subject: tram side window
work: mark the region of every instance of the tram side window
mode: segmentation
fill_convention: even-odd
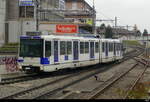
[[[46,48],[45,46],[45,55],[46,57],[50,57],[51,55],[51,41],[46,41],[45,44]]]
[[[118,51],[118,43],[116,43],[116,51]]]
[[[72,54],[72,42],[68,41],[67,44],[67,52],[68,56],[70,54]]]
[[[115,48],[116,52],[118,50],[117,47],[117,43],[115,43],[115,46],[116,50]]]
[[[119,43],[117,43],[117,51],[121,50],[120,49],[119,47],[120,47]]]
[[[103,41],[102,46],[102,52],[105,52],[105,43]]]
[[[107,43],[109,44],[109,52],[111,52],[111,43]]]
[[[113,43],[109,43],[109,51],[112,52],[113,50]]]
[[[119,50],[119,42],[117,46],[118,46],[118,52]]]
[[[113,43],[113,51],[116,51],[116,43]]]
[[[120,43],[118,43],[118,49],[120,52]]]
[[[120,43],[120,51],[122,51],[122,43]]]
[[[90,47],[94,53],[94,42],[91,42]]]
[[[85,42],[85,53],[89,53],[89,42]]]
[[[65,41],[61,41],[60,44],[60,55],[65,55],[66,53],[66,42]]]
[[[122,43],[121,44],[121,51],[123,51],[124,47]]]
[[[121,51],[121,43],[119,43],[119,51]]]
[[[95,44],[95,52],[98,53],[99,51],[99,43],[97,41]]]
[[[84,54],[84,42],[80,42],[80,54]]]
[[[113,52],[114,47],[114,43],[111,43],[112,49],[111,51]]]

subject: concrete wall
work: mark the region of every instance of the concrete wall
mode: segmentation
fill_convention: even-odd
[[[8,39],[9,43],[14,43],[19,41],[18,36],[19,38],[19,33],[22,33],[20,31],[20,27],[21,27],[18,21],[9,21],[8,25],[9,23],[9,32]]]
[[[76,9],[74,10],[84,9],[85,7],[85,5],[82,0],[66,0],[66,6],[65,4],[66,9]]]
[[[66,1],[65,5],[66,9],[70,9],[68,10],[72,9],[73,3],[77,3],[73,6],[77,5],[76,6],[75,8],[74,6],[75,10],[80,10],[89,9],[89,11],[92,7],[91,8],[89,4],[88,6],[88,3],[83,0],[64,0]]]
[[[31,31],[36,31],[36,21],[32,20],[34,21],[25,21],[21,22],[20,20],[20,25],[22,25],[22,31],[21,35],[26,35],[26,32],[30,31],[33,32]]]
[[[7,0],[7,21],[17,20],[19,17],[19,5],[18,7],[19,0]]]
[[[9,42],[11,43],[15,43],[19,41],[19,37],[22,35],[25,35],[27,33],[25,32],[32,31],[36,31],[36,22],[34,21],[23,21],[19,20],[21,21],[9,21]]]
[[[0,0],[0,47],[2,43],[3,44],[4,43],[5,35],[5,23],[6,9],[6,1],[4,0]]]
[[[51,33],[56,33],[56,24],[40,24],[39,29],[41,31],[47,31]]]

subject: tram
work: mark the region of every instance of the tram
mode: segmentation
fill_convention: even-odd
[[[41,35],[39,36],[21,36],[20,38],[20,42],[18,62],[19,69],[24,71],[41,72],[51,72],[61,70],[67,68],[74,68],[87,66],[91,65],[100,64],[117,61],[123,58],[122,43],[122,41],[118,39],[103,39],[93,36],[95,37],[88,37],[68,36],[48,35]]]

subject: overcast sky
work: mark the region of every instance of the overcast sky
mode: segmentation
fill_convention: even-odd
[[[97,13],[97,19],[114,19],[116,15],[117,18],[118,16],[118,25],[124,26],[126,25],[135,26],[133,25],[137,24],[137,27],[143,32],[144,29],[147,29],[150,34],[150,0],[95,0],[95,5]],[[91,5],[93,5],[93,0],[85,0]],[[102,22],[105,23],[107,22]],[[112,24],[111,22],[110,24]]]

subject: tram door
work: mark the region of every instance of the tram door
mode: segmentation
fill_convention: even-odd
[[[58,41],[54,41],[54,63],[60,62],[59,61],[58,48]]]
[[[105,48],[106,46],[105,50],[106,48],[105,53],[106,57],[108,57],[108,49],[109,51],[108,46],[108,42],[104,43],[106,44]]]
[[[93,59],[94,57],[94,42],[90,42],[90,58]]]
[[[78,43],[79,45],[78,41],[74,41],[73,44],[73,54],[74,60],[79,60],[79,47]]]

